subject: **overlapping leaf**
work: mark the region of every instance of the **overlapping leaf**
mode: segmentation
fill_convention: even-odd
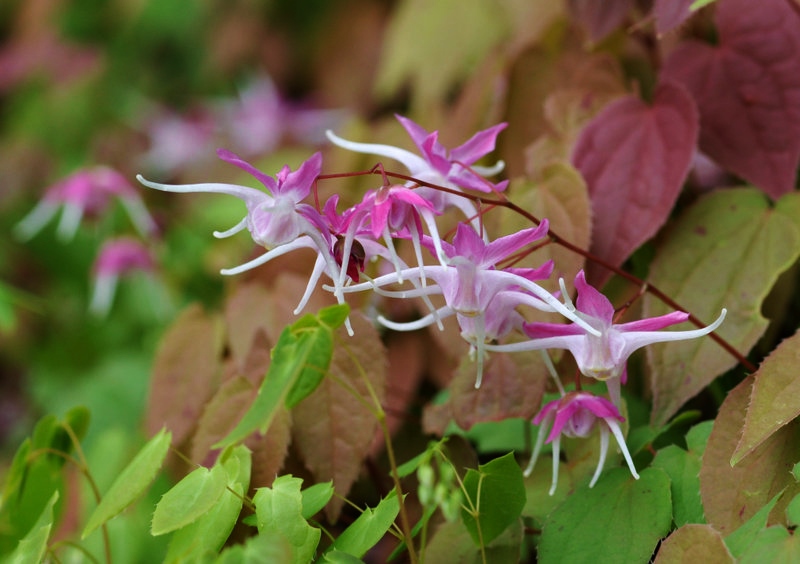
[[[684,21],[690,17],[692,13],[690,7],[693,0],[655,0],[652,12],[655,18],[656,26],[656,30],[659,35],[664,34],[672,30],[681,25]]]
[[[689,169],[697,137],[698,125],[697,113],[690,97],[680,86],[667,82],[657,87],[652,105],[648,105],[632,95],[611,103],[584,128],[573,150],[572,161],[584,176],[588,186],[593,212],[593,230],[591,252],[615,266],[619,265],[637,248],[656,233],[666,220],[676,200]],[[590,263],[586,275],[593,284],[600,285],[609,277],[608,271]]]
[[[704,454],[700,475],[701,493],[707,521],[725,536],[736,530],[779,494],[784,492],[771,513],[771,522],[782,520],[784,510],[789,501],[800,492],[800,486],[791,474],[791,469],[797,461],[800,450],[800,424],[795,421],[783,427],[772,435],[733,468],[730,464],[730,459],[739,441],[744,420],[744,416],[753,386],[753,378],[749,377],[730,392],[721,406]]]
[[[385,351],[376,330],[362,314],[356,313],[350,317],[356,335],[349,338],[342,328],[336,334],[336,344],[327,376],[315,391],[292,409],[293,423],[292,432],[294,443],[317,482],[332,480],[336,491],[341,495],[346,495],[359,473],[376,431],[377,421],[373,410],[366,406],[373,403],[362,374],[362,370],[379,400],[383,398],[386,374]],[[336,497],[326,507],[327,516],[333,520],[339,515],[343,501]]]
[[[716,21],[719,38],[718,46],[689,40],[678,47],[667,60],[662,71],[662,76],[682,83],[690,90],[698,106],[701,122],[699,148],[726,168],[745,178],[775,199],[793,189],[800,155],[800,15],[784,0],[762,0],[756,10],[750,0],[724,0],[717,3]]]
[[[731,463],[735,464],[746,456],[779,429],[793,420],[800,414],[800,380],[798,370],[800,363],[800,334],[796,334],[780,344],[762,363],[755,375],[755,379],[748,407],[742,435],[732,456]]]
[[[689,524],[681,527],[672,533],[660,546],[655,564],[667,564],[681,562],[699,562],[721,564],[729,563],[733,564],[734,560],[725,545],[719,532],[709,525]]]
[[[760,311],[762,303],[775,281],[800,255],[800,235],[793,216],[797,195],[786,196],[772,209],[765,196],[756,190],[744,188],[713,193],[699,200],[682,214],[661,242],[651,268],[649,280],[684,308],[706,322],[714,320],[724,307],[729,313],[717,333],[745,355],[765,330],[767,323]],[[710,339],[704,338],[650,346],[646,349],[653,389],[653,423],[662,424],[690,398],[694,396],[720,374],[736,364],[736,360]],[[644,299],[643,314],[647,317],[668,313],[668,308],[649,293]]]

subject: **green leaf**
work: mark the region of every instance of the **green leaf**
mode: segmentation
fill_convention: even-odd
[[[471,535],[466,528],[464,522],[460,520],[442,523],[436,530],[425,551],[425,561],[437,563],[442,562],[456,562],[460,564],[480,564],[487,562],[493,564],[517,564],[520,560],[520,549],[523,537],[522,521],[518,519],[485,548],[486,561],[482,559],[480,550],[471,540]]]
[[[271,532],[266,532],[250,538],[243,544],[238,544],[224,550],[214,562],[218,564],[285,564],[299,562],[293,558],[292,548],[286,538],[279,534]]]
[[[669,564],[689,562],[723,564],[733,564],[734,560],[724,543],[721,534],[709,525],[689,524],[681,527],[672,533],[660,546],[656,559],[654,564]]]
[[[742,435],[731,458],[731,464],[735,465],[775,432],[794,419],[800,414],[800,381],[797,377],[797,368],[800,363],[800,334],[796,334],[781,343],[761,364],[754,375],[755,379],[746,416]]]
[[[147,442],[126,468],[122,471],[104,496],[89,518],[82,534],[82,539],[86,537],[97,528],[118,514],[136,500],[154,480],[166,457],[170,445],[171,435],[167,430],[163,429]]]
[[[326,552],[319,561],[320,562],[334,564],[363,564],[363,560],[345,552],[338,550],[331,550],[333,551]]]
[[[271,487],[258,489],[253,499],[256,508],[257,524],[260,533],[268,532],[279,533],[287,539],[293,550],[294,562],[310,562],[314,555],[320,539],[321,531],[314,527],[310,526],[302,514],[302,495],[300,490],[302,483],[302,479],[287,475],[276,477]]]
[[[641,472],[639,480],[634,480],[627,469],[618,468],[607,472],[594,488],[580,488],[549,515],[544,525],[539,545],[539,562],[546,564],[554,562],[592,562],[596,564],[626,562],[647,562],[660,539],[668,534],[672,520],[672,508],[669,479],[661,469],[648,468]]]
[[[329,481],[315,484],[301,491],[302,499],[302,515],[304,519],[310,519],[326,505],[333,495],[334,491],[333,484]]]
[[[58,491],[53,493],[37,521],[24,538],[22,538],[13,553],[10,554],[4,562],[11,564],[25,564],[39,562],[43,562],[43,557],[47,547],[47,543],[54,520],[53,509],[55,504],[59,497]]]
[[[267,431],[278,410],[284,405],[291,408],[314,391],[326,374],[333,352],[333,332],[329,327],[321,324],[317,318],[311,315],[306,315],[282,332],[272,352],[272,362],[253,403],[234,429],[223,439],[215,444],[212,448],[223,448],[243,440],[254,431],[259,430],[263,435]]]
[[[317,316],[320,322],[331,330],[335,330],[344,324],[350,312],[350,307],[346,304],[339,304],[326,307],[320,310]]]
[[[509,453],[484,465],[480,465],[478,471],[472,469],[468,470],[463,482],[465,491],[468,498],[462,508],[462,519],[475,544],[486,546],[519,518],[525,503],[525,490],[522,471],[515,459],[513,453]]]
[[[394,493],[390,493],[387,497],[381,500],[375,509],[368,508],[346,529],[339,536],[330,547],[329,551],[339,550],[360,558],[381,539],[387,532],[398,515],[400,507],[398,499]]]
[[[695,0],[689,7],[689,11],[696,11],[715,2],[717,0]]]
[[[752,544],[738,560],[739,564],[784,563],[788,564],[800,562],[800,537],[791,533],[784,527],[779,525],[766,528],[759,532]]]
[[[704,512],[701,499],[699,474],[701,467],[701,454],[694,452],[688,452],[675,445],[670,445],[658,451],[651,465],[655,468],[660,468],[665,471],[670,478],[674,518],[675,525],[679,527],[689,523],[700,524],[705,524]]]
[[[215,505],[193,522],[177,530],[171,538],[164,561],[168,563],[186,562],[205,554],[217,554],[228,539],[238,519],[243,503],[243,495],[247,492],[250,480],[251,451],[244,444],[228,449],[220,455],[218,464],[222,465],[227,475],[227,488]]]
[[[225,491],[228,479],[227,474],[223,466],[218,464],[210,469],[201,466],[189,474],[163,495],[156,507],[153,516],[151,527],[151,534],[157,536],[168,533],[181,528],[198,519],[213,507]]]
[[[754,541],[759,532],[766,528],[769,515],[784,492],[780,492],[737,529],[725,538],[725,543],[732,555],[738,559]]]
[[[798,226],[796,204],[800,194],[794,193],[781,198],[774,207],[761,191],[749,187],[715,192],[699,199],[681,215],[661,242],[651,266],[649,281],[706,324],[718,317],[723,307],[729,311],[717,333],[739,351],[749,351],[769,324],[761,313],[762,303],[780,274],[790,267],[800,255],[800,230]],[[653,423],[661,424],[719,375],[736,364],[736,359],[725,352],[709,337],[652,345],[646,349],[653,389]],[[667,313],[670,309],[648,292],[643,301],[643,316],[650,317]]]

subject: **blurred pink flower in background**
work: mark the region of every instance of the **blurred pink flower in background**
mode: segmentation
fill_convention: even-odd
[[[106,241],[101,248],[93,267],[94,281],[94,291],[89,309],[94,315],[105,316],[110,309],[114,299],[119,278],[136,271],[153,272],[155,268],[155,263],[148,249],[143,243],[128,237],[121,237]]]

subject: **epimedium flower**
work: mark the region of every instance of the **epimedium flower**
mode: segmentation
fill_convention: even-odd
[[[449,151],[438,142],[438,132],[429,132],[411,120],[402,116],[396,115],[397,119],[406,130],[420,152],[421,156],[401,148],[383,144],[363,143],[349,141],[339,137],[329,130],[326,134],[329,140],[337,146],[356,152],[391,158],[400,162],[408,169],[409,175],[423,181],[457,190],[470,189],[483,192],[502,191],[508,186],[508,180],[494,184],[483,178],[501,172],[505,166],[501,160],[490,168],[473,164],[494,150],[497,136],[508,124],[502,123],[477,133],[463,144]],[[469,200],[448,193],[425,187],[419,187],[416,191],[440,213],[449,207],[457,207],[468,217],[477,216],[477,211]]]
[[[614,324],[614,307],[604,295],[587,283],[584,272],[580,270],[575,279],[575,286],[578,293],[576,309],[571,303],[566,304],[584,324],[525,323],[522,328],[530,340],[512,344],[486,346],[490,350],[510,352],[524,350],[540,350],[554,348],[567,349],[572,353],[583,376],[606,382],[611,397],[615,404],[620,404],[620,384],[625,384],[627,358],[638,349],[654,343],[693,339],[709,334],[718,328],[724,320],[727,310],[723,308],[721,314],[712,324],[700,329],[684,331],[661,331],[667,327],[684,322],[690,317],[687,313],[679,311],[656,317],[620,324]],[[586,326],[593,328],[595,332],[587,332]]]
[[[528,477],[532,472],[544,443],[552,443],[552,458],[553,462],[552,479],[549,495],[553,495],[557,489],[558,469],[560,458],[560,444],[561,436],[576,438],[587,438],[596,427],[600,431],[600,449],[597,467],[589,485],[590,489],[595,485],[603,469],[609,445],[609,432],[614,436],[633,477],[638,480],[639,476],[636,470],[619,424],[624,421],[618,409],[611,401],[584,391],[573,391],[554,401],[547,403],[533,419],[533,424],[540,425],[536,443],[529,464],[524,473]]]
[[[106,241],[101,248],[93,266],[94,278],[94,289],[92,298],[89,308],[92,313],[101,317],[106,315],[111,308],[119,278],[136,271],[151,272],[155,269],[155,263],[147,247],[137,240],[127,237],[122,237]]]
[[[379,316],[378,321],[387,328],[404,331],[420,329],[451,315],[456,315],[465,338],[477,354],[477,369],[476,388],[480,386],[487,339],[487,327],[500,332],[506,317],[515,306],[526,305],[545,311],[556,311],[583,327],[589,333],[600,336],[599,332],[534,281],[549,276],[553,264],[547,263],[538,269],[498,269],[497,264],[523,247],[545,236],[549,225],[545,219],[538,227],[528,228],[488,243],[468,224],[459,224],[452,244],[441,241],[447,264],[416,267],[388,274],[367,282],[342,288],[345,293],[373,289],[378,294],[390,297],[406,298],[439,294],[444,297],[445,305],[416,321],[407,323],[396,323]],[[418,280],[423,276],[434,281],[433,285],[402,291],[389,291],[382,288],[407,278]],[[504,307],[491,308],[491,302],[500,295]]]
[[[214,237],[225,238],[247,229],[255,242],[267,249],[266,253],[242,265],[220,271],[224,275],[233,275],[252,269],[288,252],[305,247],[315,250],[323,260],[324,271],[334,281],[335,295],[341,304],[344,300],[339,286],[340,270],[331,252],[332,245],[330,232],[321,213],[311,205],[304,202],[321,170],[322,156],[318,151],[293,171],[286,165],[273,178],[265,174],[230,151],[219,149],[218,156],[223,160],[249,173],[263,185],[266,191],[240,185],[217,183],[170,185],[149,181],[137,174],[137,179],[147,187],[169,192],[184,193],[208,192],[232,195],[244,201],[247,211],[243,219],[233,227],[225,231],[214,231]],[[320,275],[313,276],[308,284],[314,284]]]
[[[84,217],[99,217],[108,210],[113,199],[118,199],[123,206],[137,230],[144,237],[157,230],[155,224],[135,189],[122,174],[107,166],[96,166],[77,171],[50,187],[35,208],[15,226],[15,233],[20,239],[25,240],[32,238],[56,215],[60,208],[63,209],[61,219],[57,228],[57,235],[63,242],[72,239]]]

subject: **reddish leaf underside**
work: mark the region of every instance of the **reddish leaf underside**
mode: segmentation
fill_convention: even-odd
[[[656,557],[655,564],[665,564],[679,562],[704,562],[721,564],[734,562],[733,558],[724,543],[722,535],[711,526],[699,524],[689,524],[681,527],[672,533],[662,544]]]
[[[216,318],[205,313],[198,304],[189,307],[181,313],[162,340],[155,358],[146,421],[146,427],[151,435],[165,426],[172,432],[174,445],[182,444],[196,424],[206,403],[217,388],[221,367],[221,357],[223,342],[223,324]]]
[[[714,46],[694,41],[686,41],[671,54],[662,70],[662,77],[677,81],[685,85],[696,101],[701,119],[700,148],[726,168],[756,185],[775,199],[793,189],[800,155],[800,17],[785,0],[763,0],[757,4],[747,0],[722,0],[717,3],[716,21],[719,33],[719,45]]]
[[[383,399],[386,374],[386,353],[374,327],[362,314],[356,312],[350,317],[355,333],[355,337],[348,337],[343,328],[337,331],[333,356],[328,374],[317,389],[292,409],[293,420],[292,433],[294,443],[317,483],[332,480],[337,493],[345,497],[360,473],[364,458],[368,455],[377,425],[377,419],[371,410],[364,405],[373,403],[360,372],[347,351],[351,352],[365,372],[379,400]],[[341,510],[343,499],[336,497],[326,507],[327,516],[332,522],[336,520]],[[354,396],[353,390],[361,399]]]
[[[652,13],[655,18],[656,30],[659,35],[665,34],[681,25],[687,19],[692,15],[689,8],[694,0],[655,0]]]
[[[700,474],[701,494],[707,521],[726,536],[743,524],[776,495],[785,489],[784,494],[770,514],[770,522],[783,521],[785,509],[790,500],[800,491],[800,486],[794,479],[791,472],[800,451],[800,425],[795,421],[783,427],[767,439],[735,467],[731,467],[730,460],[741,434],[744,417],[754,380],[750,377],[729,393],[721,407],[704,453]]]
[[[601,2],[594,0],[568,0],[568,6],[573,17],[586,31],[591,42],[598,42],[622,25],[633,4],[632,0],[608,0]]]
[[[657,87],[652,106],[632,95],[612,103],[588,124],[581,133],[572,154],[572,161],[586,179],[593,208],[593,237],[590,252],[617,267],[637,248],[654,234],[665,222],[679,193],[690,166],[698,131],[698,118],[692,99],[681,86],[666,82]],[[610,275],[606,269],[590,263],[586,274],[592,284],[599,285]]]
[[[796,334],[781,343],[762,363],[755,375],[755,379],[742,434],[730,463],[734,464],[745,457],[774,433],[794,419],[800,414],[800,378],[798,378],[798,366],[800,366],[800,334]]]

